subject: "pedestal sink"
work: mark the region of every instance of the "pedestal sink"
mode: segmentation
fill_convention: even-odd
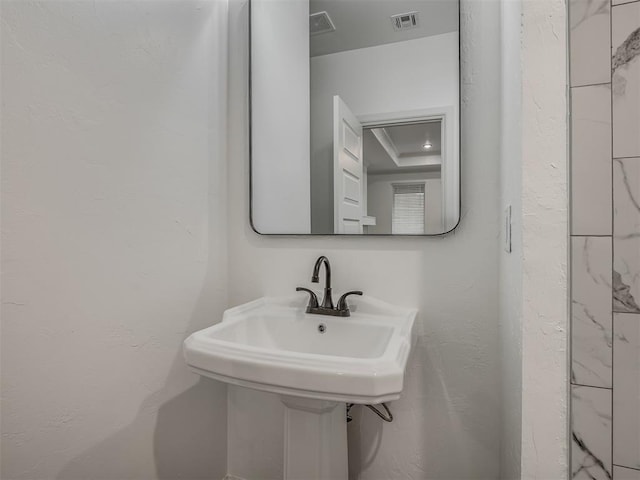
[[[348,476],[345,403],[376,404],[397,399],[402,393],[404,373],[413,338],[412,332],[417,311],[391,305],[367,296],[359,297],[350,302],[352,316],[345,318],[305,314],[306,298],[299,296],[291,297],[266,297],[226,310],[221,323],[194,333],[184,341],[184,356],[189,367],[198,374],[232,384],[279,394],[285,406],[285,480],[315,479],[346,480]]]

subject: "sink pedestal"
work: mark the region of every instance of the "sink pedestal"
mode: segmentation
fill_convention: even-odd
[[[281,399],[285,406],[284,427],[285,434],[284,457],[284,480],[348,480],[348,474],[347,431],[345,403],[281,395]]]

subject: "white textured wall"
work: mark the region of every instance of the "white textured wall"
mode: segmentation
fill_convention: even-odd
[[[567,71],[566,3],[562,0],[527,0],[522,2],[522,36],[521,40],[522,84],[522,266],[523,277],[522,296],[522,441],[521,478],[526,479],[553,479],[566,478],[568,474],[568,441],[567,424],[568,382],[567,348],[568,308],[567,279],[568,242],[567,145]]]
[[[226,34],[226,2],[185,0],[180,2],[40,1],[2,1],[2,479],[221,479],[226,470],[226,389],[218,383],[202,381],[186,370],[181,353],[182,340],[191,332],[214,322],[226,305],[226,175],[224,141]]]
[[[419,308],[421,336],[408,371],[405,396],[391,405],[396,419],[392,424],[384,424],[367,410],[350,426],[350,466],[355,479],[492,479],[498,477],[500,407],[498,341],[498,204],[499,112],[500,86],[499,2],[465,2],[463,18],[464,92],[462,175],[463,215],[461,225],[454,233],[442,238],[331,238],[261,237],[252,232],[248,222],[248,103],[246,86],[247,64],[247,6],[245,0],[233,0],[230,9],[230,55],[229,174],[229,305],[235,305],[262,295],[291,293],[297,285],[309,285],[313,262],[319,254],[327,254],[333,265],[334,292],[356,287],[384,300]],[[276,479],[282,476],[282,420],[280,402],[273,396],[230,387],[229,404],[229,473],[250,479]]]
[[[413,40],[330,54],[311,58],[311,171],[313,182],[311,187],[312,227],[314,233],[333,233],[333,96],[339,94],[356,116],[385,114],[440,107],[452,107],[457,118],[459,101],[458,80],[458,31]],[[457,157],[457,150],[448,154],[452,158]]]
[[[503,0],[501,15],[502,92],[501,107],[502,112],[501,161],[501,193],[500,212],[505,215],[506,206],[511,206],[512,224],[511,253],[507,253],[502,245],[500,249],[500,337],[502,410],[501,423],[501,480],[520,480],[521,463],[522,405],[522,293],[523,284],[522,269],[523,262],[522,243],[522,117],[522,73],[520,40],[522,28],[521,5],[519,1]],[[505,229],[503,217],[500,242],[504,243]]]
[[[566,5],[562,0],[524,1],[502,0],[502,96],[501,211],[508,205],[512,205],[512,253],[500,252],[500,336],[502,391],[501,444],[501,478],[506,480],[525,479],[559,479],[568,477],[567,358],[568,305],[567,300],[567,150]]]

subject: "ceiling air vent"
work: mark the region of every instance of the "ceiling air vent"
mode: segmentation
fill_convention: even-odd
[[[326,11],[310,14],[309,21],[310,35],[316,35],[331,32],[336,30],[335,26],[331,19]]]
[[[416,28],[418,25],[418,12],[409,12],[391,16],[393,27],[395,31],[408,30],[406,29]]]

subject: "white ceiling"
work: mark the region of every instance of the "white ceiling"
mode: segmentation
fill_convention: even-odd
[[[418,155],[426,153],[433,154],[440,154],[441,148],[441,121],[435,121],[426,123],[403,125],[384,127],[393,142],[397,150],[400,155]],[[432,148],[425,150],[423,147],[426,142],[432,143]]]
[[[393,143],[393,147],[400,157],[417,157],[424,156],[425,163],[433,162],[426,155],[441,157],[441,121],[425,123],[393,126],[389,126],[384,128],[388,137]],[[371,129],[364,129],[363,144],[364,162],[370,174],[383,173],[410,173],[439,170],[441,165],[432,165],[399,167],[382,146]],[[424,150],[423,144],[428,141],[432,144],[432,149]]]
[[[337,29],[333,32],[311,36],[310,55],[315,56],[409,40],[429,36],[458,31],[458,0],[310,0],[310,13],[327,11]],[[419,12],[419,27],[401,31],[394,31],[390,16],[407,12]]]

